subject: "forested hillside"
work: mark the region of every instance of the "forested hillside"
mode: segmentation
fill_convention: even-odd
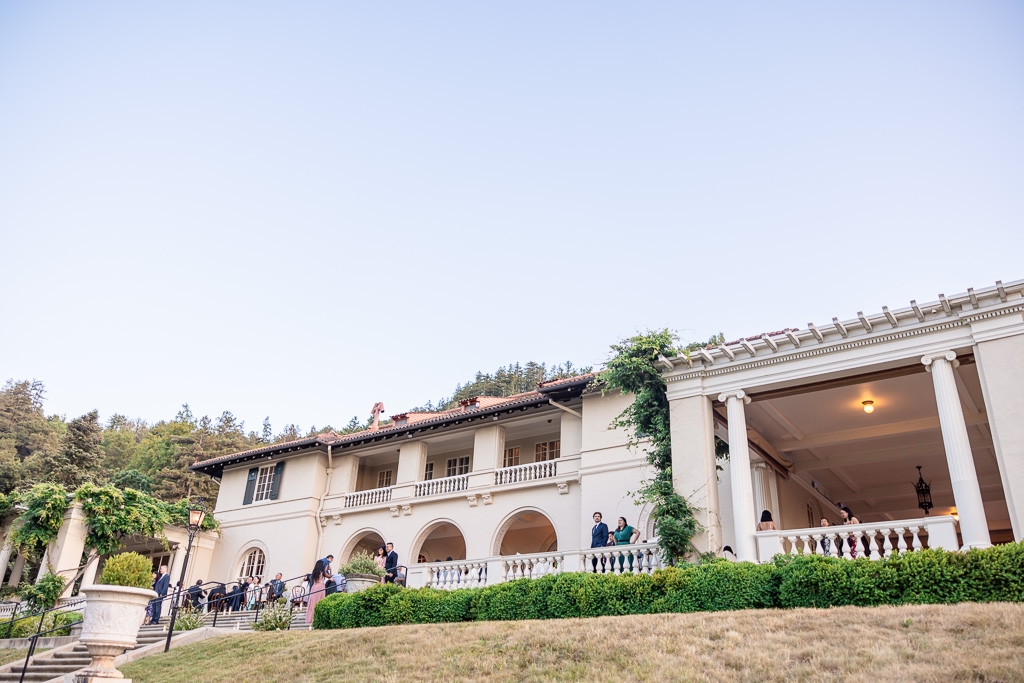
[[[189,466],[198,461],[252,448],[298,439],[333,428],[329,426],[302,429],[291,423],[275,434],[268,416],[259,431],[250,431],[227,410],[215,418],[194,416],[186,403],[172,419],[151,423],[117,413],[102,421],[95,410],[73,419],[45,413],[45,387],[41,381],[8,381],[0,391],[0,493],[23,490],[38,482],[55,482],[72,491],[85,482],[138,489],[172,503],[190,493],[204,496],[212,504],[218,487],[210,478],[187,471]],[[392,406],[394,414],[402,410],[443,410],[458,404],[459,400],[478,395],[506,396],[532,389],[541,381],[576,376],[590,372],[590,368],[578,368],[569,363],[549,367],[542,363],[531,362],[500,367],[493,373],[478,372],[473,379],[457,385],[451,395],[418,407]],[[344,428],[334,428],[341,434],[365,429],[371,418],[353,417]]]

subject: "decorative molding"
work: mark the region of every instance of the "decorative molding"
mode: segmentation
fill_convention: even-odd
[[[955,360],[957,354],[952,350],[948,350],[929,354],[922,357],[921,362],[925,365],[928,372],[931,372],[933,362],[942,359],[953,364],[954,369],[959,366],[959,361]]]
[[[404,516],[410,516],[413,510],[412,506],[408,504],[401,506],[401,514]]]
[[[477,494],[471,494],[467,496],[467,500],[470,507],[476,507],[478,504]]]
[[[389,509],[392,516],[396,518],[399,517],[400,511],[399,507],[397,506],[390,506]]]
[[[480,494],[481,499],[484,505],[491,505],[493,502],[492,494],[488,492],[489,493],[484,493]]]
[[[725,403],[730,399],[734,398],[741,401],[745,404],[749,404],[751,402],[751,398],[742,390],[734,390],[721,393],[718,398],[719,402]]]
[[[336,514],[332,516],[335,525],[341,525],[342,523],[342,515],[338,514]]]
[[[569,492],[569,480],[564,480],[555,482],[559,495],[567,495]]]

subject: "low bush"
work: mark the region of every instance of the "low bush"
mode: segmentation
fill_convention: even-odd
[[[66,585],[66,580],[63,576],[48,573],[34,584],[30,583],[21,583],[18,593],[31,611],[35,611],[49,609],[55,606]]]
[[[253,624],[253,629],[257,631],[281,631],[288,630],[293,614],[289,609],[287,599],[281,598],[271,607],[260,614],[259,620]]]
[[[47,636],[65,636],[70,635],[71,631],[70,625],[82,621],[83,616],[81,611],[76,612],[52,613],[45,615],[44,622],[40,628],[40,616],[23,619],[14,623],[11,632],[11,638],[27,638],[39,632],[45,632],[61,626],[68,626],[47,634]],[[7,637],[7,625],[5,621],[0,626],[0,635]]]
[[[534,579],[522,579],[475,589],[446,591],[429,588],[405,589],[392,585],[379,585],[355,594],[335,594],[324,599],[316,606],[314,628],[348,628],[389,624],[566,618],[669,612],[687,612],[769,608],[819,607],[921,603],[987,602],[992,601],[1024,602],[1024,544],[1017,543],[959,553],[932,549],[894,555],[887,560],[847,559],[831,557],[778,555],[773,562],[758,564],[720,560],[659,570],[650,575],[565,573]]]
[[[183,631],[194,630],[203,626],[204,616],[202,612],[190,606],[187,606],[180,609],[177,613],[175,620],[175,631]]]
[[[364,551],[354,553],[348,564],[341,565],[336,571],[346,576],[357,575],[371,575],[383,577],[385,573],[383,569],[379,566],[370,554]]]

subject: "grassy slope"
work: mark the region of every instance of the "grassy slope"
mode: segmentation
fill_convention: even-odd
[[[1024,681],[1024,604],[964,604],[960,605],[746,611],[687,614],[668,614],[565,620],[398,626],[354,630],[256,634],[251,636],[219,638],[144,659],[122,670],[137,683],[237,683],[241,681],[325,681],[508,680],[531,679],[624,681],[628,680],[866,680],[948,681],[958,679]]]
[[[23,660],[27,653],[27,649],[0,649],[0,666],[19,659]],[[43,650],[36,650],[42,653]]]

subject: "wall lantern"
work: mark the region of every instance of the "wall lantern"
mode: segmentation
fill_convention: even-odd
[[[915,486],[918,502],[918,507],[923,510],[926,516],[933,506],[930,489],[930,483],[924,481],[921,472],[922,466],[917,466],[919,473],[919,479]]]
[[[869,414],[874,412],[874,402],[870,400],[862,402],[864,412]]]
[[[206,515],[206,510],[204,502],[201,497],[196,505],[190,506],[189,511],[189,529],[198,531],[201,527]]]

